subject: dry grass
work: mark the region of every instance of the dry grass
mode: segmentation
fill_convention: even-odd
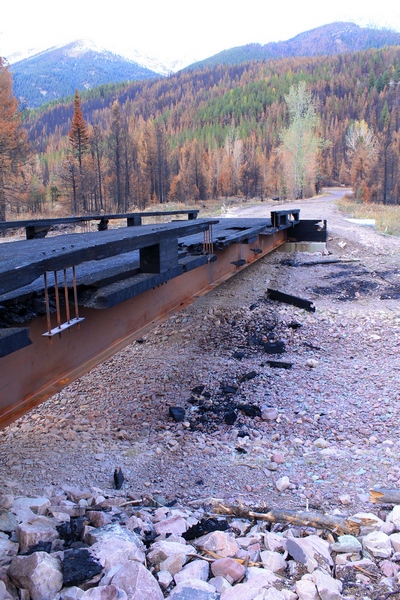
[[[375,219],[376,227],[378,231],[385,233],[389,235],[400,236],[400,205],[386,205],[370,203],[357,203],[355,199],[352,197],[347,196],[338,203],[338,206],[342,213],[351,218],[356,218]]]

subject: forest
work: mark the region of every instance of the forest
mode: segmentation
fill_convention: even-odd
[[[400,73],[400,46],[331,56],[299,57],[202,68],[195,71],[183,71],[167,78],[96,88],[70,99],[20,114],[19,134],[24,140],[20,161],[5,161],[0,147],[0,189],[0,219],[28,211],[32,213],[50,212],[56,209],[64,214],[141,210],[152,204],[178,202],[192,205],[219,197],[298,198],[313,195],[323,185],[352,185],[357,201],[387,204],[400,204],[400,117],[399,113]],[[289,100],[301,88],[305,94],[306,107],[313,109],[306,129],[299,129]],[[302,143],[304,176],[299,186],[293,182],[294,154]],[[5,130],[0,119],[0,137]],[[3,65],[3,75],[10,76]]]

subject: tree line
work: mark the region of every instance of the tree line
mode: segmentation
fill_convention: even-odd
[[[8,211],[17,212],[26,208],[39,211],[52,204],[63,204],[67,212],[125,211],[146,208],[149,204],[173,201],[193,204],[217,197],[243,196],[248,198],[273,196],[297,198],[314,194],[322,185],[351,184],[359,201],[400,204],[400,121],[399,116],[400,48],[393,47],[327,57],[301,58],[295,57],[265,62],[251,62],[233,66],[221,65],[192,72],[182,72],[163,79],[92,90],[86,95],[24,115],[32,150],[32,159],[25,171],[25,182],[29,182],[29,195],[7,200]],[[304,110],[300,121],[292,103],[303,94]],[[292,150],[297,147],[296,161]]]

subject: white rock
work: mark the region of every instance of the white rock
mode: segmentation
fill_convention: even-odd
[[[122,565],[122,566],[112,578],[111,583],[125,592],[130,600],[163,600],[164,596],[156,579],[145,566],[138,562],[130,561]]]
[[[28,556],[18,556],[13,559],[9,568],[8,574],[11,579],[18,587],[29,591],[32,600],[53,600],[57,593],[62,589],[63,579],[60,560],[44,552],[36,552]]]
[[[13,509],[30,509],[34,514],[41,515],[46,515],[48,509],[51,505],[49,499],[41,497],[35,498],[19,497],[14,500],[13,505]]]
[[[218,593],[222,595],[223,593],[232,587],[232,585],[224,578],[220,576],[218,576],[210,579],[208,583],[214,587]]]
[[[159,535],[168,533],[180,536],[187,530],[187,522],[180,515],[176,515],[158,522],[154,526],[155,531]]]
[[[158,582],[162,589],[165,589],[172,583],[173,579],[172,575],[167,571],[166,570],[162,570],[157,573],[157,576]]]
[[[388,536],[395,552],[400,552],[400,533],[394,533]]]
[[[11,594],[7,590],[4,582],[0,580],[0,600],[14,600]]]
[[[391,522],[394,524],[397,531],[400,531],[400,505],[395,505],[390,513],[387,515],[386,520],[387,522]]]
[[[145,561],[144,547],[142,541],[133,533],[123,528],[118,524],[111,524],[100,528],[91,530],[85,537],[85,541],[91,545],[91,552],[99,561],[106,571],[112,569],[128,560],[143,562]]]
[[[271,421],[273,421],[277,419],[278,415],[278,410],[274,407],[263,405],[261,408],[261,416],[262,420]]]
[[[290,483],[289,477],[285,476],[283,476],[277,480],[275,484],[278,491],[281,492],[285,491],[288,487],[289,487]]]
[[[221,576],[228,580],[231,584],[241,579],[245,576],[246,572],[246,568],[241,564],[236,561],[232,558],[226,557],[214,561],[211,566],[211,570],[214,576]]]
[[[358,552],[362,549],[362,545],[355,536],[349,535],[343,535],[339,536],[337,542],[333,543],[330,548],[332,551],[340,553],[354,553]]]
[[[84,591],[80,588],[76,586],[70,586],[72,587],[63,588],[58,595],[56,600],[79,600],[83,597]]]
[[[267,550],[274,551],[284,551],[286,548],[286,539],[281,535],[271,532],[265,532],[263,535],[264,539],[264,543]]]
[[[327,573],[320,570],[315,570],[312,575],[312,579],[316,586],[318,592],[321,598],[325,600],[341,600],[342,596],[341,597],[342,586],[343,588],[342,582],[338,580],[333,578]]]
[[[194,579],[185,581],[178,584],[167,598],[167,600],[180,600],[184,598],[190,599],[191,598],[201,598],[205,600],[218,600],[219,596],[213,586],[204,581]],[[140,598],[138,597],[133,600],[144,600],[145,597]],[[204,593],[202,594],[196,594],[196,590]]]
[[[194,560],[185,565],[181,571],[174,576],[175,581],[177,584],[187,580],[194,579],[198,579],[204,581],[208,581],[209,571],[209,564],[204,560]]]
[[[264,567],[272,571],[272,572],[276,572],[286,569],[287,564],[282,555],[276,552],[265,550],[260,553],[261,560]]]
[[[153,565],[157,565],[161,563],[167,559],[167,558],[176,554],[180,555],[184,555],[186,559],[188,554],[197,554],[195,549],[192,545],[177,543],[179,542],[171,542],[163,540],[153,544],[149,553],[147,556],[147,560]]]
[[[319,600],[320,598],[316,586],[312,581],[306,579],[302,579],[297,581],[295,585],[295,590],[298,596],[299,600]]]
[[[384,522],[376,515],[372,513],[358,512],[350,518],[360,521],[360,535],[362,536],[367,534],[371,532],[380,530]]]
[[[43,516],[34,516],[29,521],[25,521],[19,524],[16,529],[16,534],[20,547],[20,552],[27,552],[30,547],[34,546],[40,542],[52,542],[60,537],[55,527],[56,521]]]
[[[378,558],[389,558],[393,552],[393,548],[390,539],[388,535],[380,531],[375,531],[370,533],[363,537],[363,546],[374,556]]]
[[[221,557],[234,557],[239,550],[239,547],[234,538],[231,534],[221,531],[215,531],[199,538],[193,543],[200,548],[214,552]]]
[[[128,600],[127,594],[122,590],[111,584],[112,585],[100,586],[91,589],[87,591],[81,596],[81,600]]]
[[[0,538],[0,566],[7,565],[11,563],[12,558],[18,554],[19,544],[11,541],[7,539]]]
[[[315,447],[323,449],[324,448],[328,448],[330,445],[330,443],[326,440],[323,438],[317,438],[314,442],[313,444]]]

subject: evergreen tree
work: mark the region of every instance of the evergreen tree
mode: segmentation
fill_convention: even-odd
[[[5,221],[6,217],[6,206],[7,200],[12,200],[13,189],[21,174],[21,166],[27,155],[28,151],[27,135],[25,131],[21,126],[20,116],[17,110],[17,100],[13,94],[12,87],[12,77],[3,59],[0,56],[0,221]]]
[[[78,90],[76,90],[74,100],[74,111],[70,130],[68,135],[70,143],[72,147],[72,154],[74,158],[78,163],[79,171],[79,194],[81,202],[81,208],[87,210],[87,204],[85,194],[85,181],[84,156],[90,151],[90,137],[88,127],[84,119],[81,107],[81,101]],[[74,212],[77,213],[79,211],[76,181],[74,180],[72,185],[74,200]]]

